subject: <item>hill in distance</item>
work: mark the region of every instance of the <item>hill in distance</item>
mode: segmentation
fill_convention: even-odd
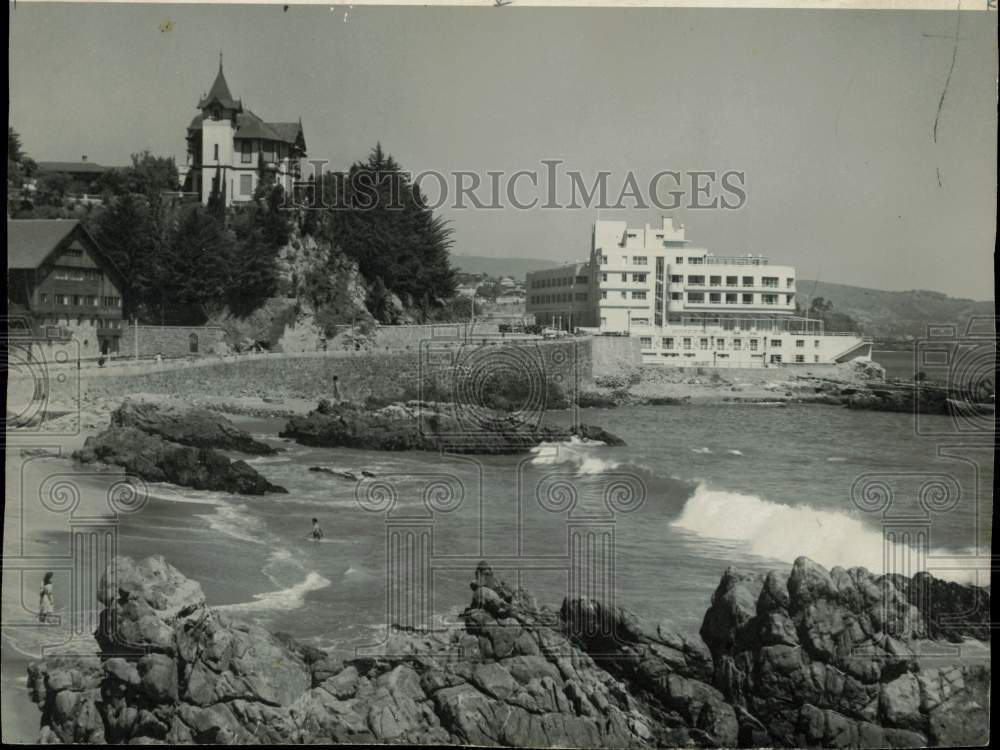
[[[812,300],[821,297],[833,303],[835,311],[846,314],[856,320],[865,334],[880,339],[900,339],[914,337],[926,337],[930,325],[957,325],[959,335],[963,334],[971,318],[993,317],[995,313],[995,302],[950,297],[942,293],[924,290],[887,291],[840,284],[799,279],[797,283],[798,299],[801,305],[808,306]]]
[[[451,255],[451,264],[462,272],[476,274],[482,273],[494,278],[505,276],[510,276],[515,279],[523,280],[528,272],[560,266],[562,262],[535,258],[499,258],[465,255]]]

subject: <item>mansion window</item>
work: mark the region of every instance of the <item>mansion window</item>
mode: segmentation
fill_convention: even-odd
[[[248,140],[243,140],[241,143],[241,163],[246,164],[252,163],[252,142]]]
[[[265,162],[275,162],[275,150],[273,142],[264,142],[262,147],[263,153],[263,158]]]
[[[249,174],[240,175],[240,195],[251,195],[253,191],[253,176]]]

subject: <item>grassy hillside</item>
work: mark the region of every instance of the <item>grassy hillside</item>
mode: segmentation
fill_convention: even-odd
[[[557,261],[533,258],[496,258],[476,256],[451,255],[451,264],[462,272],[471,273],[483,273],[494,278],[508,276],[522,280],[528,272],[555,267],[561,264]]]
[[[896,292],[800,279],[797,283],[799,303],[805,306],[818,297],[832,301],[837,312],[845,313],[857,321],[865,334],[878,338],[926,337],[928,325],[956,324],[962,332],[969,318],[995,315],[995,306],[993,302],[954,298],[941,293],[924,290],[913,290]]]

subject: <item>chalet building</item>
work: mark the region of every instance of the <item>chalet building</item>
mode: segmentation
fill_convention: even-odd
[[[248,201],[252,198],[262,174],[269,172],[289,192],[301,174],[301,160],[306,157],[306,147],[301,119],[296,122],[268,122],[243,106],[242,101],[232,96],[224,74],[220,55],[219,71],[210,90],[197,104],[198,113],[187,128],[187,163],[182,170],[185,174],[185,191],[198,193],[206,205],[213,191],[219,191],[226,205]]]
[[[119,349],[119,340],[123,330],[122,297],[123,280],[120,273],[77,220],[7,220],[9,317],[29,321],[33,337],[59,339],[71,338],[76,341],[82,358],[95,357],[102,353],[116,353]]]

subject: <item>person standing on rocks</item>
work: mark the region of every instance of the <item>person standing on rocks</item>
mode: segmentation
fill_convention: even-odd
[[[45,573],[42,586],[39,593],[39,611],[38,616],[40,622],[46,623],[53,614],[54,610],[53,585],[52,584],[53,574],[51,571]]]

